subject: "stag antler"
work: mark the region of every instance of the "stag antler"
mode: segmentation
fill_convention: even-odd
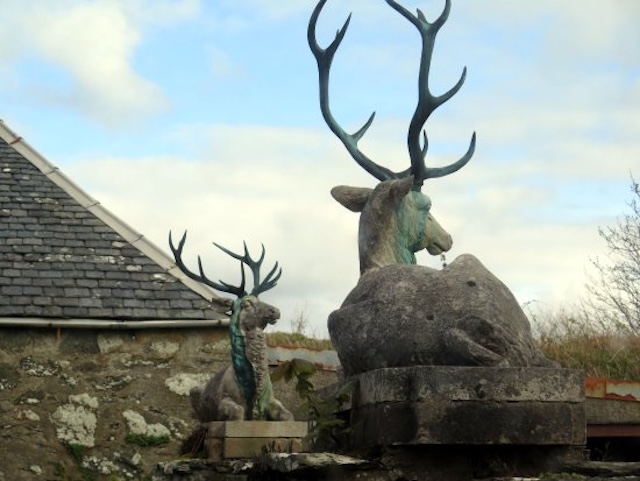
[[[379,180],[395,179],[410,176],[414,176],[414,189],[419,190],[424,180],[448,175],[462,168],[471,158],[475,150],[476,136],[474,132],[467,152],[457,161],[445,167],[430,168],[425,165],[425,159],[428,148],[428,139],[423,127],[430,115],[441,105],[451,98],[463,85],[466,75],[466,66],[457,84],[443,95],[435,96],[430,92],[428,78],[436,34],[448,18],[451,4],[450,0],[446,0],[445,8],[435,22],[429,23],[418,8],[416,16],[393,0],[385,0],[391,7],[405,17],[419,30],[422,40],[422,50],[419,73],[418,104],[411,120],[407,137],[407,141],[411,164],[410,168],[400,172],[394,172],[376,163],[360,151],[357,144],[369,128],[375,117],[374,111],[365,124],[354,134],[349,134],[340,126],[331,113],[329,103],[329,73],[334,56],[349,26],[351,14],[336,34],[335,38],[325,50],[318,45],[316,38],[316,28],[318,17],[327,0],[320,0],[314,9],[310,18],[307,35],[309,45],[318,65],[321,110],[323,117],[330,128],[342,142],[356,162],[368,172]],[[423,143],[420,142],[420,133],[423,129]]]
[[[277,262],[263,281],[260,281],[260,269],[266,253],[263,244],[261,255],[257,261],[251,258],[245,241],[244,244],[244,255],[237,254],[214,242],[213,244],[227,254],[241,261],[241,280],[240,285],[236,286],[223,281],[215,282],[209,279],[205,274],[202,265],[201,257],[198,254],[198,262],[199,274],[190,271],[182,261],[182,251],[186,241],[187,233],[186,230],[179,242],[177,248],[173,245],[171,231],[169,235],[169,245],[176,261],[176,265],[181,269],[183,273],[192,279],[209,286],[219,291],[233,294],[240,298],[249,295],[257,296],[261,293],[275,287],[282,273],[282,269],[279,267]],[[249,294],[245,289],[245,283],[246,279],[244,267],[246,264],[252,271],[254,286]]]

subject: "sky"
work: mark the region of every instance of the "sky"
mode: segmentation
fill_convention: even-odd
[[[307,23],[316,1],[228,0],[3,0],[3,20],[0,24],[0,118],[101,204],[168,252],[168,232],[189,232],[183,260],[195,269],[198,253],[210,278],[238,283],[239,263],[213,247],[212,241],[241,252],[243,240],[257,256],[263,243],[266,249],[265,273],[277,259],[284,271],[278,286],[260,297],[282,309],[282,318],[275,329],[287,331],[300,315],[306,320],[308,333],[326,337],[326,317],[337,308],[358,280],[357,216],[334,201],[328,193],[335,184],[372,187],[378,182],[355,163],[324,122],[319,109],[317,67],[306,41]],[[465,153],[473,131],[477,133],[476,153],[468,165],[450,176],[426,181],[423,191],[433,200],[432,214],[455,240],[447,261],[470,252],[510,288],[520,303],[553,309],[572,304],[583,295],[592,259],[608,255],[597,227],[611,225],[629,209],[631,174],[640,177],[640,32],[640,3],[636,0],[453,0],[450,16],[437,38],[430,79],[431,90],[438,95],[454,85],[466,65],[468,78],[459,93],[435,111],[425,126],[431,146],[425,163],[431,167],[449,164]],[[376,110],[376,120],[360,143],[361,150],[378,163],[398,171],[410,166],[405,137],[416,102],[420,43],[418,30],[381,0],[328,0],[317,25],[318,43],[326,47],[351,11],[353,20],[331,67],[331,109],[344,129],[353,133]],[[401,1],[411,12],[420,7],[428,20],[435,20],[444,6],[444,0]],[[441,259],[420,252],[417,263],[439,268]]]

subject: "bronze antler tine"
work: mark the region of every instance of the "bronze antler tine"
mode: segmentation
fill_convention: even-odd
[[[348,134],[338,123],[331,112],[329,102],[329,81],[331,65],[335,54],[347,31],[351,18],[351,13],[342,27],[338,30],[334,39],[325,50],[321,48],[316,39],[316,26],[321,11],[327,0],[320,0],[314,9],[310,18],[307,33],[307,37],[310,48],[318,64],[320,97],[320,105],[322,114],[325,121],[334,134],[338,137],[354,160],[366,171],[379,180],[398,178],[398,174],[374,162],[359,149],[358,142],[364,135],[372,124],[375,118],[375,112],[373,112],[363,126],[353,134]]]
[[[214,245],[227,254],[234,258],[238,260],[243,260],[243,256],[240,255],[228,249],[223,246],[216,243],[217,242],[212,242]]]
[[[390,6],[413,24],[418,30],[422,39],[422,48],[419,71],[418,94],[418,103],[410,123],[407,138],[407,142],[411,163],[410,171],[414,178],[414,188],[419,189],[425,179],[445,176],[458,170],[470,160],[475,150],[475,133],[473,134],[471,142],[466,154],[457,161],[448,166],[435,168],[426,167],[425,160],[428,149],[428,140],[424,126],[430,115],[440,106],[456,94],[462,86],[466,78],[466,66],[463,70],[461,77],[454,86],[442,95],[435,96],[430,92],[428,79],[436,35],[448,18],[451,7],[451,0],[446,0],[444,9],[435,21],[431,23],[427,21],[422,11],[418,8],[415,16],[394,0],[385,0]],[[423,143],[419,142],[422,133]]]
[[[423,179],[443,177],[457,171],[467,164],[471,159],[475,153],[476,139],[476,133],[474,132],[471,139],[467,152],[457,161],[447,166],[432,168],[426,168],[426,175]]]
[[[242,279],[241,288],[244,289],[245,283],[245,276],[244,265],[248,266],[251,270],[254,282],[254,286],[249,295],[257,295],[274,287],[281,274],[281,268],[277,276],[271,279],[278,268],[277,261],[274,267],[267,276],[264,281],[260,281],[260,270],[266,254],[266,250],[263,244],[261,246],[262,249],[260,257],[256,260],[252,258],[248,249],[246,242],[243,241],[244,255],[239,255],[220,245],[214,242],[214,245],[229,255],[241,261],[241,267]],[[222,283],[227,286],[229,284]]]
[[[259,294],[275,287],[282,274],[282,270],[279,266],[277,261],[272,269],[266,277],[252,292],[252,294],[257,296]]]
[[[266,283],[277,282],[277,281],[281,275],[283,269],[279,269],[279,265],[277,261],[262,283]],[[275,278],[274,276],[275,273]]]
[[[245,272],[244,267],[246,256],[242,256],[238,254],[215,242],[212,242],[215,246],[230,256],[240,261],[241,273],[241,281],[239,286],[235,287],[240,292],[242,292],[242,294],[238,296],[241,297],[245,296],[249,293],[245,290],[246,280],[246,276]],[[226,286],[234,287],[223,281],[219,281]]]
[[[169,236],[169,244],[178,268],[188,277],[196,281],[206,285],[216,290],[236,295],[240,297],[247,294],[244,291],[244,286],[237,287],[223,282],[217,283],[211,280],[205,275],[200,255],[198,258],[198,263],[199,275],[187,268],[182,259],[182,253],[187,237],[187,230],[183,235],[176,248],[173,242],[171,230]]]

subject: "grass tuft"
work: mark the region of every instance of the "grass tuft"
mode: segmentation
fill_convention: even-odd
[[[273,332],[267,334],[267,344],[271,347],[293,347],[304,348],[312,350],[329,350],[333,349],[332,342],[328,339],[319,339],[309,337],[302,333],[296,332],[292,333],[282,332]]]
[[[640,381],[640,336],[622,328],[601,323],[593,320],[591,316],[578,310],[574,313],[562,310],[554,313],[544,313],[533,316],[533,322],[536,329],[538,346],[547,357],[559,363],[564,367],[574,369],[582,369],[588,377],[617,379],[632,381]]]
[[[125,438],[126,442],[137,445],[142,446],[156,446],[166,444],[170,442],[170,438],[168,435],[158,436],[139,434],[130,433]]]

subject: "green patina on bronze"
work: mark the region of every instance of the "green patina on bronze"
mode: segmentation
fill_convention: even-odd
[[[246,415],[250,420],[253,416],[253,409],[252,408],[255,395],[255,379],[253,366],[246,356],[246,348],[245,337],[240,326],[240,317],[242,306],[246,296],[233,300],[232,311],[230,318],[230,333],[231,359],[235,377],[238,384],[242,389],[247,406]]]
[[[431,200],[422,193],[412,190],[405,197],[395,210],[395,213],[398,224],[398,228],[394,233],[396,236],[396,244],[398,251],[401,255],[401,263],[410,264],[416,264],[416,258],[414,253],[422,249],[425,243],[426,235],[426,224],[423,217],[429,212],[431,205]]]
[[[265,250],[263,245],[261,255],[258,260],[251,259],[245,242],[244,247],[244,255],[237,254],[215,243],[218,248],[241,262],[241,283],[237,287],[222,281],[214,282],[207,278],[203,270],[201,261],[198,256],[199,275],[190,271],[183,263],[181,257],[186,238],[186,232],[176,248],[170,237],[169,243],[179,268],[189,277],[220,291],[234,294],[237,298],[229,301],[230,315],[229,329],[231,350],[231,365],[235,382],[242,392],[244,415],[245,420],[274,420],[274,397],[266,357],[266,335],[263,331],[267,324],[275,323],[281,314],[276,308],[260,301],[257,295],[275,286],[282,273],[277,261],[264,280],[260,280],[260,268],[265,256]],[[245,289],[245,266],[250,267],[255,287],[249,293]],[[283,407],[278,401],[275,406],[278,410]],[[292,417],[289,412],[288,417]]]

